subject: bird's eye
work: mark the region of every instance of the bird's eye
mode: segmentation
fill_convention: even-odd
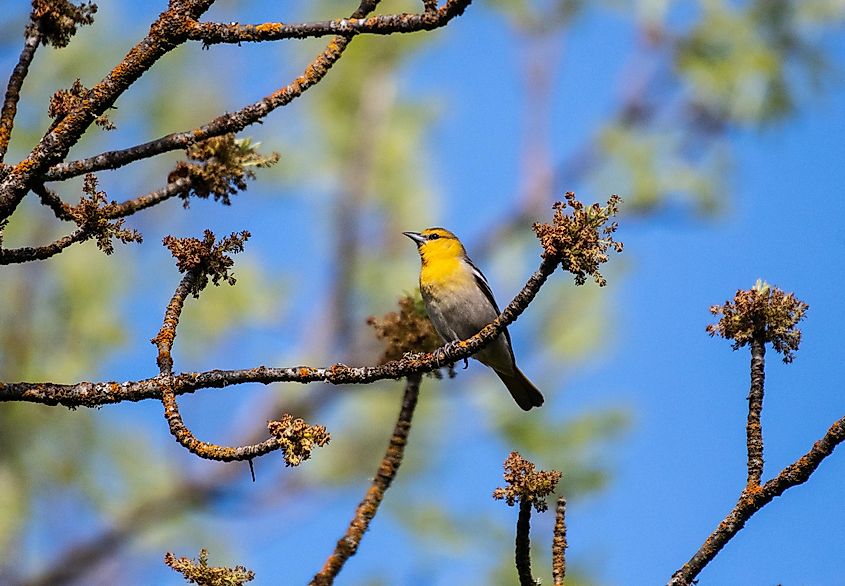
[[[440,235],[436,233],[432,233],[434,234],[430,234],[428,237],[429,240],[435,240],[440,238]]]

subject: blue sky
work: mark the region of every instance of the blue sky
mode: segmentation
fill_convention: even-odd
[[[767,355],[767,390],[763,421],[767,450],[765,480],[805,452],[845,410],[841,328],[845,321],[842,288],[845,203],[841,191],[845,181],[845,90],[835,78],[826,94],[805,101],[798,115],[765,130],[735,129],[727,137],[736,153],[722,214],[705,220],[680,210],[649,217],[622,217],[619,238],[625,242],[624,269],[601,293],[609,297],[614,322],[596,357],[567,369],[565,385],[547,391],[547,408],[564,417],[622,405],[632,413],[633,423],[625,437],[601,454],[612,464],[613,480],[607,489],[572,505],[568,515],[570,556],[605,584],[660,584],[691,555],[733,505],[745,481],[745,423],[749,357],[746,351],[731,352],[729,342],[709,338],[703,329],[711,320],[707,308],[761,278],[796,294],[810,305],[796,362],[785,366],[772,351]],[[519,43],[484,6],[472,6],[444,32],[432,37],[403,82],[404,88],[435,98],[442,113],[429,133],[440,199],[438,222],[472,241],[505,212],[518,185],[521,109]],[[807,484],[793,489],[758,513],[701,575],[701,584],[832,584],[841,579],[845,510],[840,499],[845,457],[838,452],[826,460]],[[567,36],[551,123],[553,158],[561,161],[613,111],[620,72],[636,36],[630,21],[614,13],[586,19]],[[327,490],[260,520],[230,523],[228,514],[207,520],[231,536],[263,584],[283,568],[293,583],[301,583],[313,572],[342,531],[361,493],[335,494]],[[338,583],[355,585],[389,561],[392,584],[448,584],[496,562],[491,554],[442,552],[421,562],[407,548],[409,537],[389,515],[380,516]],[[229,211],[195,203],[196,227],[212,222],[220,232],[248,227],[255,234],[248,251],[274,264],[285,258],[302,227],[317,212],[304,199],[268,204],[274,188],[258,179]],[[481,415],[469,413],[462,422],[478,433],[455,460],[440,463],[450,468],[447,487],[465,492],[457,500],[491,492],[498,480],[504,447],[488,436]],[[138,337],[105,374],[118,379],[151,375],[147,341],[157,325],[169,285],[155,299],[142,301],[133,311]],[[234,367],[268,362],[279,354],[264,343],[280,332],[261,330],[258,338],[227,346],[226,358]],[[156,403],[101,410],[103,416],[147,426],[169,441]],[[271,115],[260,133],[283,135],[299,110],[291,109]],[[400,507],[403,491],[416,489],[400,475],[385,504]],[[515,512],[489,500],[483,515],[509,520]],[[295,219],[281,232],[266,211],[268,205]],[[303,299],[326,275],[294,285],[294,298]],[[204,415],[226,411],[216,397],[195,403]],[[484,465],[493,485],[467,486]],[[509,551],[510,535],[494,535],[493,551]],[[536,541],[547,541],[550,518],[537,521]],[[607,196],[575,185],[584,199],[604,200]],[[0,61],[7,72],[14,44],[6,43]],[[258,97],[251,86],[244,89],[240,104]],[[830,53],[841,62],[844,46],[837,41]],[[518,348],[523,334],[517,324],[513,334]],[[526,277],[535,266],[514,268]],[[234,408],[240,398],[219,399]],[[408,266],[418,261],[409,246]],[[499,291],[499,302],[507,303],[508,293]],[[184,368],[201,368],[202,358]],[[179,554],[195,554],[188,544]]]

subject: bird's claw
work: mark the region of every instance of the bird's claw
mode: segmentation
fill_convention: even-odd
[[[455,350],[458,344],[455,340],[447,343],[442,347],[438,348],[435,352],[435,357],[438,368],[444,366],[444,364],[448,364],[453,365],[453,362],[446,362],[447,358],[447,354]]]

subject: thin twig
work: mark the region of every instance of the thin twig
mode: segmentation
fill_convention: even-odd
[[[536,586],[537,584],[532,575],[531,567],[530,548],[530,522],[532,503],[530,500],[520,500],[519,505],[519,513],[516,527],[515,548],[515,563],[519,579],[520,586]]]
[[[74,221],[71,211],[71,206],[63,201],[56,193],[49,189],[43,183],[34,185],[32,190],[39,198],[42,204],[50,208],[53,212],[57,219],[64,221]]]
[[[386,492],[395,477],[402,462],[414,412],[418,399],[421,377],[417,374],[408,376],[400,411],[387,450],[370,487],[356,510],[355,514],[344,536],[338,541],[335,549],[326,561],[322,569],[314,577],[310,583],[313,586],[326,586],[331,584],[347,560],[356,553],[364,534],[367,530],[372,519],[376,514]]]
[[[4,249],[0,248],[0,265],[16,264],[40,260],[45,260],[60,253],[73,244],[85,241],[92,237],[92,233],[88,229],[80,228],[71,233],[47,245],[36,247],[25,247],[10,249]]]
[[[37,26],[30,26],[27,30],[24,46],[21,52],[18,62],[13,70],[8,83],[4,101],[0,115],[0,163],[2,163],[7,152],[16,115],[18,102],[22,85],[28,73],[29,67],[42,38],[42,34]]]
[[[235,384],[251,382],[267,384],[278,382],[326,382],[337,385],[364,384],[386,379],[398,379],[409,375],[430,372],[448,363],[455,363],[474,354],[499,335],[503,329],[515,321],[533,300],[546,280],[556,268],[558,260],[546,256],[535,272],[498,318],[475,335],[460,343],[443,347],[430,354],[412,355],[377,366],[352,367],[341,364],[318,368],[303,366],[276,368],[260,366],[252,369],[230,370],[214,370],[198,373],[184,373],[164,379],[160,376],[137,381],[122,382],[82,382],[74,384],[40,383],[23,382],[17,383],[0,383],[0,401],[19,401],[73,407],[93,407],[120,402],[162,398],[162,389],[166,384],[176,396],[205,388],[222,388]]]
[[[749,409],[747,421],[747,467],[748,473],[747,484],[749,488],[760,486],[764,465],[764,448],[761,417],[764,397],[765,363],[765,341],[759,337],[751,341],[751,384],[748,398],[749,404]]]
[[[845,416],[832,425],[828,431],[807,453],[792,464],[783,469],[777,476],[754,490],[746,489],[733,509],[718,526],[689,561],[673,575],[669,582],[669,586],[690,586],[709,562],[713,560],[719,552],[744,526],[747,521],[758,511],[788,489],[806,482],[824,459],[831,455],[835,448],[845,440]]]
[[[556,514],[556,519],[553,536],[552,549],[552,574],[554,586],[563,586],[566,571],[566,560],[565,556],[568,545],[567,540],[567,532],[565,519],[566,505],[566,500],[562,495],[557,499]]]

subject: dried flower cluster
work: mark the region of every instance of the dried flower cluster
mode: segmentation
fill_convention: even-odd
[[[379,318],[372,316],[368,318],[367,324],[373,327],[377,338],[385,342],[385,349],[380,359],[380,364],[402,359],[405,355],[424,352],[432,352],[444,343],[436,331],[427,315],[421,296],[417,291],[415,296],[405,295],[398,300],[399,312],[390,312]],[[429,373],[438,378],[442,376],[440,370]],[[449,375],[454,377],[454,370],[450,366]]]
[[[310,458],[312,449],[325,446],[330,441],[331,437],[324,426],[316,425],[308,425],[302,418],[294,418],[289,414],[284,414],[281,420],[268,422],[268,432],[278,439],[287,466],[297,466],[303,461]]]
[[[771,343],[774,349],[783,355],[783,362],[790,363],[794,358],[794,352],[798,350],[801,339],[801,332],[796,326],[804,317],[809,306],[791,293],[787,293],[759,280],[751,290],[737,290],[733,301],[728,300],[722,305],[714,305],[709,309],[713,315],[723,315],[717,323],[708,325],[706,329],[711,336],[720,336],[734,341],[731,347],[735,350],[748,344],[756,338],[765,343]]]
[[[58,122],[70,113],[88,93],[90,91],[82,85],[78,77],[70,88],[57,90],[50,99],[48,110],[48,116]]]
[[[227,567],[208,567],[208,553],[207,549],[201,549],[197,562],[186,557],[177,558],[170,552],[166,553],[164,558],[165,564],[183,575],[187,582],[207,586],[239,586],[254,579],[254,572],[240,565],[231,568]]]
[[[248,231],[232,234],[216,242],[214,233],[206,228],[203,240],[192,238],[176,238],[172,236],[166,236],[162,241],[177,260],[177,269],[183,273],[193,272],[198,276],[189,292],[195,297],[199,297],[199,292],[207,286],[210,277],[214,285],[218,285],[221,279],[231,285],[235,284],[236,280],[229,272],[235,261],[227,253],[238,253],[244,251],[244,242],[251,236]]]
[[[76,33],[78,25],[91,25],[94,21],[93,15],[97,12],[97,5],[90,2],[75,5],[67,0],[33,0],[32,4],[31,21],[37,25],[38,30],[43,37],[43,42],[58,48],[67,46],[71,38]]]
[[[112,254],[114,250],[112,239],[115,238],[125,243],[143,241],[140,233],[133,229],[124,228],[124,219],[109,219],[110,212],[117,204],[113,201],[108,203],[105,191],[98,191],[98,183],[96,177],[92,174],[87,174],[84,179],[83,190],[87,197],[83,196],[78,205],[68,209],[69,213],[75,223],[91,237],[96,238],[98,248],[106,254]]]
[[[188,197],[193,196],[205,199],[210,196],[226,205],[230,205],[230,196],[247,189],[247,179],[251,180],[256,177],[252,168],[265,168],[274,165],[280,158],[279,154],[274,152],[269,156],[262,156],[257,150],[261,143],[253,144],[249,138],[237,139],[232,133],[209,139],[193,145],[186,150],[187,157],[196,163],[179,162],[167,179],[171,183],[180,178],[191,178],[190,187],[179,196],[184,200],[184,206],[188,208]]]
[[[544,249],[544,258],[559,258],[563,268],[575,275],[576,284],[581,285],[585,283],[587,275],[591,275],[599,286],[604,286],[606,281],[599,271],[599,266],[608,260],[607,252],[611,247],[618,253],[622,251],[623,244],[614,240],[613,235],[617,228],[617,223],[608,221],[618,213],[618,207],[621,200],[618,195],[612,195],[605,206],[601,206],[597,203],[587,206],[577,200],[574,193],[568,191],[565,195],[565,202],[558,202],[553,205],[554,215],[552,224],[534,223],[533,228]],[[571,208],[571,214],[565,213],[567,207]]]
[[[545,498],[555,490],[556,486],[562,475],[560,471],[535,471],[535,465],[529,461],[521,457],[518,452],[511,452],[504,464],[504,478],[508,485],[504,488],[497,488],[493,493],[493,498],[499,500],[504,499],[510,507],[518,501],[522,503],[531,503],[537,512],[543,512],[548,508]]]

